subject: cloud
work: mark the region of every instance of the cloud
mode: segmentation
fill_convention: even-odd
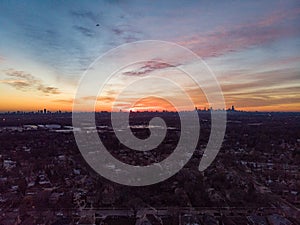
[[[10,69],[5,71],[5,74],[10,78],[2,80],[0,80],[0,84],[1,83],[7,84],[19,90],[24,91],[28,91],[32,90],[39,91],[47,95],[50,94],[58,94],[62,93],[58,90],[58,88],[45,85],[42,81],[31,74],[23,71],[13,70],[14,69]]]
[[[239,107],[268,107],[266,106],[278,107],[285,104],[290,104],[297,105],[300,101],[299,93],[300,89],[299,81],[300,79],[298,74],[296,71],[288,70],[275,70],[261,73],[248,75],[249,76],[249,80],[243,83],[230,84],[222,85],[225,97],[227,103],[234,104]],[[250,80],[251,78],[254,80]]]
[[[71,11],[70,14],[77,19],[86,19],[96,23],[98,23],[100,19],[100,15],[102,14],[97,14],[91,11],[87,10],[78,10],[76,11]]]
[[[240,71],[240,73],[235,74],[229,73],[219,77],[218,78],[227,106],[234,105],[239,108],[256,107],[280,107],[285,104],[292,104],[294,105],[299,104],[300,97],[298,93],[300,92],[300,79],[298,70],[288,69],[276,69],[278,70],[273,70],[257,72],[249,72]],[[193,85],[187,88],[189,96],[196,102],[197,101],[205,105],[207,101],[204,94],[200,88]],[[203,84],[207,90],[213,90],[213,86],[209,83]]]
[[[44,92],[42,93],[53,94],[60,94],[60,90],[59,92],[58,88],[47,86],[45,86],[41,84],[37,87],[37,90]]]
[[[112,30],[114,34],[118,35],[122,35],[124,32],[125,31],[119,28],[113,28]]]
[[[300,100],[300,96],[289,96],[282,93],[281,92],[279,96],[257,95],[259,96],[247,95],[240,96],[234,95],[235,96],[227,95],[225,97],[228,104],[228,105],[232,105],[233,104],[240,108],[254,107],[262,107],[271,106],[275,107],[279,105],[289,104],[293,104],[295,105],[299,104]]]
[[[145,76],[152,72],[156,70],[160,70],[168,68],[170,68],[178,66],[177,64],[176,66],[154,60],[152,61],[148,61],[141,67],[133,71],[129,71],[123,72],[123,75],[130,76]]]
[[[74,28],[75,29],[81,33],[82,34],[88,37],[93,37],[95,34],[95,32],[91,29],[81,26],[73,26]]]
[[[26,73],[23,71],[19,71],[11,69],[6,71],[6,75],[11,77],[22,78],[29,81],[34,81],[35,79],[31,74],[27,73]]]
[[[253,46],[265,44],[282,38],[291,36],[295,34],[299,33],[299,31],[293,28],[289,27],[274,27],[268,28],[258,27],[252,26],[254,27],[243,27],[233,28],[230,30],[218,31],[214,33],[209,34],[205,37],[195,37],[187,41],[179,42],[179,44],[190,46],[199,56],[204,57],[214,57],[219,56],[225,54],[229,52],[237,51],[243,49]]]
[[[279,12],[275,12],[253,23],[241,24],[229,27],[221,27],[214,31],[202,34],[183,37],[177,41],[177,43],[188,47],[195,51],[200,57],[214,57],[222,55],[232,51],[236,51],[247,48],[251,46],[256,46],[261,45],[299,34],[300,30],[292,24],[286,22],[293,19],[300,15],[300,7],[289,11]]]
[[[141,40],[143,36],[143,33],[134,28],[132,25],[126,23],[128,22],[123,20],[125,20],[123,17],[122,21],[123,25],[114,26],[111,28],[112,36],[114,36],[116,37],[118,41],[117,42],[118,44],[125,43],[129,43],[135,41]]]
[[[261,72],[244,74],[244,75],[231,76],[226,76],[220,77],[219,81],[222,85],[223,92],[228,93],[233,93],[240,94],[249,92],[254,90],[257,94],[261,91],[272,88],[276,89],[280,86],[285,85],[290,85],[299,84],[300,79],[299,72],[291,69],[279,69],[277,70],[273,70]],[[222,84],[223,80],[231,83],[226,84]],[[238,81],[238,83],[234,81]]]
[[[291,64],[296,63],[298,64],[300,61],[300,56],[290,56],[292,57],[288,57],[277,59],[275,59],[270,62],[265,63],[265,67],[266,65],[273,66],[283,65],[287,65]]]
[[[0,84],[1,83],[7,84],[19,90],[22,90],[30,86],[30,85],[27,81],[21,80],[0,80]]]
[[[81,100],[82,102],[85,101],[93,101],[97,100],[95,101],[108,102],[112,102],[116,99],[114,97],[106,96],[94,97],[96,96],[87,96],[83,97],[79,98],[81,99],[76,99],[80,102]]]
[[[294,9],[283,11],[276,11],[270,14],[265,18],[261,20],[258,24],[259,26],[263,26],[263,27],[267,26],[271,26],[283,20],[292,19],[296,18],[300,13],[300,8],[294,8]]]
[[[115,98],[113,97],[108,96],[104,96],[102,97],[98,97],[97,100],[98,101],[100,102],[111,103],[115,101]]]
[[[73,101],[75,100],[71,99],[55,99],[57,100],[52,100],[52,102],[60,103],[67,104],[73,104]]]

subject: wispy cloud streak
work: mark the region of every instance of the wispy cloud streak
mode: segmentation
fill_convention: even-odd
[[[0,83],[8,84],[9,85],[17,89],[17,90],[26,91],[31,91],[29,90],[37,91],[41,92],[47,95],[52,94],[60,94],[61,92],[55,87],[45,85],[42,81],[31,74],[23,71],[20,71],[11,69],[4,72],[10,78],[6,79],[0,80]]]
[[[253,46],[257,46],[272,42],[277,40],[295,36],[300,34],[300,29],[288,23],[289,20],[292,20],[300,16],[300,7],[289,11],[277,12],[272,13],[264,18],[251,23],[247,23],[219,28],[213,31],[205,33],[199,33],[199,35],[194,35],[181,37],[176,43],[189,47],[202,57],[206,58],[219,56],[227,53],[244,49]]]
[[[175,65],[171,65],[167,63],[162,62],[155,60],[151,61],[146,61],[144,65],[140,67],[135,70],[134,70],[123,72],[123,75],[130,76],[145,76],[156,70],[162,70],[164,69],[176,67]]]

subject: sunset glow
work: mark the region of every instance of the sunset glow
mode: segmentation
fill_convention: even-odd
[[[37,111],[45,108],[52,111],[71,111],[74,97],[80,78],[94,60],[106,52],[122,44],[144,40],[162,40],[176,43],[191,50],[201,57],[213,71],[223,91],[227,109],[233,105],[239,110],[256,111],[300,111],[300,53],[300,5],[298,1],[273,1],[251,2],[236,1],[211,3],[195,1],[188,4],[175,1],[151,2],[136,1],[126,2],[94,1],[88,2],[82,1],[74,5],[72,0],[61,3],[50,1],[17,2],[4,0],[0,4],[0,22],[2,29],[0,29],[0,111]],[[153,76],[172,77],[189,89],[188,93],[196,108],[202,109],[210,107],[204,94],[193,86],[180,71],[180,67],[184,65],[193,68],[193,62],[182,59],[182,65],[168,66],[163,63],[145,62],[139,65],[123,68],[104,89],[95,106],[98,111],[112,111],[112,105],[116,106],[115,110],[151,111],[176,110],[169,102],[153,97],[161,92],[170,93],[170,98],[182,99],[177,92],[157,83],[149,84],[142,88],[150,96],[139,100],[134,106],[128,103],[136,98],[134,88],[121,102],[116,100],[119,92],[129,81],[140,77]],[[183,99],[181,110],[194,110],[185,107]],[[82,101],[92,101],[87,95]],[[114,63],[113,57],[110,63]],[[86,111],[83,105],[82,111]]]

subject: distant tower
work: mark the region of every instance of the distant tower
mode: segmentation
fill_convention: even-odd
[[[234,111],[235,111],[234,105],[232,105],[231,110]]]
[[[45,110],[44,108],[44,114],[48,113],[47,112],[46,108]]]

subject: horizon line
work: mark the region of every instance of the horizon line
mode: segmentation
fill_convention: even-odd
[[[183,110],[179,111],[165,110],[161,110],[149,111],[145,110],[131,111],[122,111],[124,110],[116,111],[109,111],[105,110],[97,111],[73,111],[63,110],[65,111],[59,110],[53,111],[41,112],[40,110],[36,111],[31,111],[23,110],[25,111],[20,110],[14,111],[0,111],[0,114],[25,114],[46,115],[53,114],[74,113],[170,113],[187,112],[191,112],[195,111],[200,112],[209,112],[214,111],[219,112],[217,111],[225,112],[229,112],[250,113],[300,113],[300,111],[273,111],[249,110],[245,110],[217,109],[212,109],[203,110],[199,109],[197,110]]]

